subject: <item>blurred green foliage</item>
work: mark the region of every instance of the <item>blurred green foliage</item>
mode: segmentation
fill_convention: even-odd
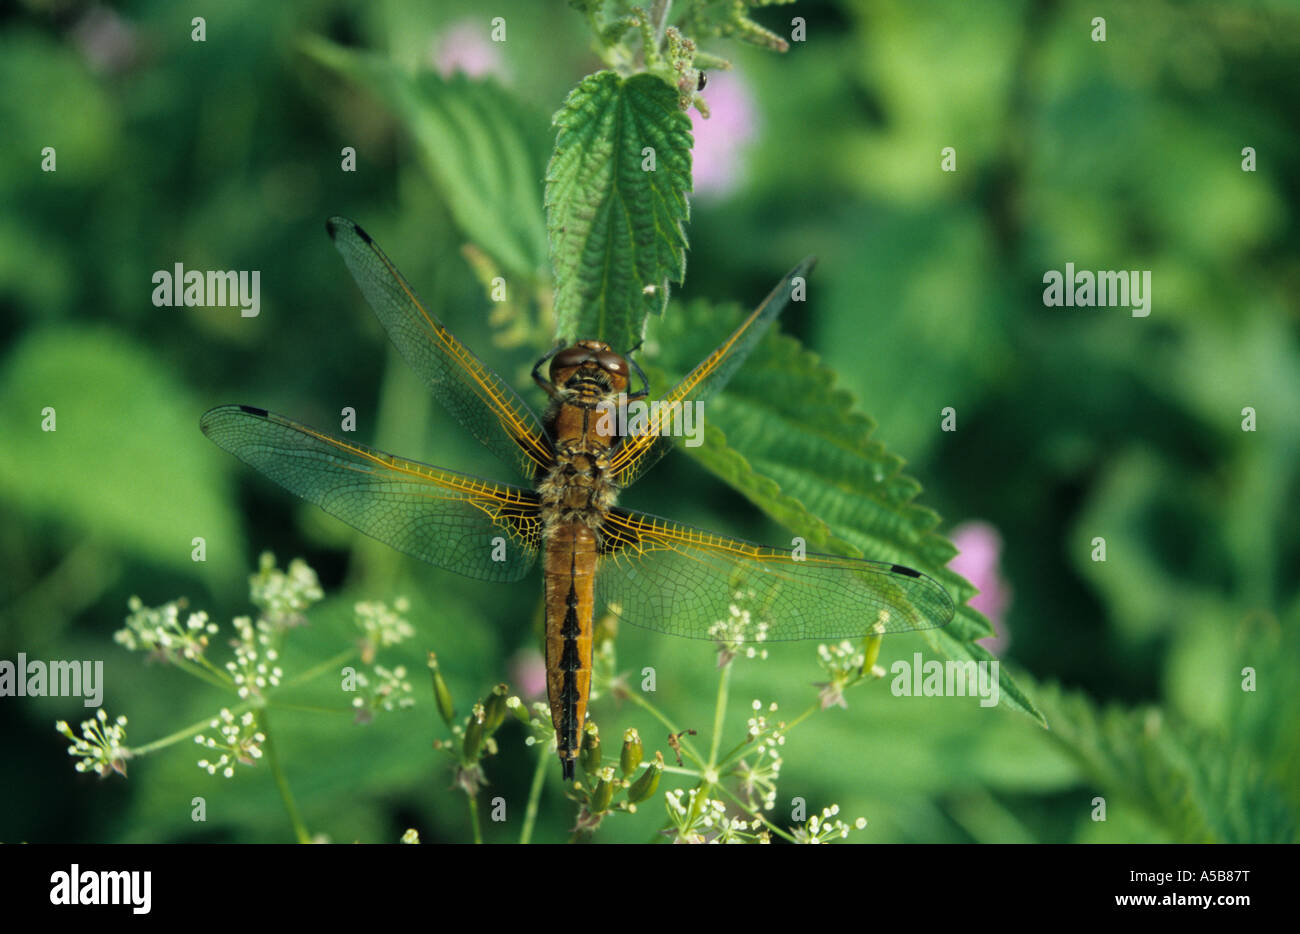
[[[782,57],[726,41],[714,43],[753,102],[752,138],[731,192],[696,191],[682,298],[709,302],[669,306],[651,364],[681,366],[673,353],[727,332],[722,302],[755,303],[800,256],[820,255],[807,303],[782,321],[879,425],[872,438],[904,456],[946,529],[970,517],[991,522],[1003,536],[1002,572],[1013,589],[1003,661],[1064,688],[1026,686],[1054,729],[962,699],[895,699],[882,684],[803,725],[790,739],[780,795],[870,818],[870,841],[1293,839],[1300,802],[1300,405],[1297,49],[1300,13],[1290,2],[909,4],[844,0],[755,10],[756,21],[785,36],[793,14],[806,18],[808,37]],[[499,478],[500,468],[430,401],[388,346],[323,233],[324,218],[345,213],[367,227],[457,335],[518,386],[551,334],[546,295],[489,313],[482,258],[516,272],[540,257],[539,202],[520,206],[509,237],[496,225],[504,201],[453,189],[438,162],[442,140],[304,50],[318,40],[374,52],[403,71],[427,66],[491,27],[472,0],[224,4],[208,16],[206,43],[191,42],[189,13],[161,0],[94,6],[74,0],[29,0],[0,14],[0,590],[0,658],[104,658],[109,713],[129,713],[135,743],[211,714],[222,699],[169,667],[146,668],[110,642],[133,592],[154,605],[182,594],[223,621],[246,610],[245,574],[262,548],[311,561],[329,597],[310,617],[322,645],[346,638],[353,601],[407,594],[419,635],[397,654],[413,673],[433,647],[461,704],[510,674],[510,658],[537,645],[539,587],[490,587],[417,565],[298,503],[209,444],[196,429],[200,412],[223,401],[257,404],[324,426],[355,406],[362,440],[426,461]],[[128,782],[75,774],[52,722],[85,716],[71,699],[2,699],[0,840],[289,840],[289,828],[272,782],[254,768],[225,783],[201,773],[185,747],[133,762]],[[276,717],[280,753],[308,825],[336,840],[394,840],[411,825],[427,840],[466,838],[466,812],[431,744],[436,718],[430,699],[361,727],[304,713]],[[542,161],[552,140],[547,118],[597,62],[584,21],[560,1],[500,0],[509,39],[485,52],[513,115]],[[790,535],[719,479],[678,453],[627,493],[628,504],[751,539],[778,542]],[[631,629],[618,635],[621,666],[659,669],[657,702],[684,724],[709,718],[713,652]],[[1041,275],[1068,262],[1085,269],[1151,269],[1155,290],[1149,319],[1112,309],[1044,308]],[[262,312],[152,306],[151,274],[179,262],[190,268],[262,270]],[[731,691],[802,710],[818,674],[811,646],[782,645],[764,662],[738,662]],[[533,764],[507,723],[489,791],[522,803]],[[770,438],[745,432],[744,371],[723,430],[738,456],[760,465]],[[592,707],[607,737],[636,724],[652,746],[655,726],[605,698]],[[602,828],[600,839],[648,840],[663,816],[653,807]],[[548,784],[537,838],[558,839],[573,818],[570,804]],[[920,635],[887,638],[882,665],[923,648]],[[208,797],[208,823],[190,822],[190,798]],[[545,162],[518,183],[540,198]],[[943,146],[956,147],[957,172],[938,171]],[[207,563],[189,560],[193,536],[207,538]],[[40,432],[42,407],[56,408],[58,432]],[[1107,18],[1107,42],[1090,41],[1092,17]],[[956,407],[958,431],[938,429],[944,406]],[[357,172],[339,171],[345,146],[357,149]],[[1107,821],[1090,820],[1095,795],[1108,800]],[[45,146],[56,149],[58,172],[40,171]],[[1241,171],[1244,146],[1257,150],[1258,171]],[[1096,536],[1107,539],[1107,562],[1090,559]],[[1256,410],[1257,431],[1241,431],[1243,407]]]

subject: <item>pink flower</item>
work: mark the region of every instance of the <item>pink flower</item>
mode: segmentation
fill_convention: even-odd
[[[525,699],[537,698],[544,694],[547,686],[545,664],[543,657],[537,650],[529,649],[518,652],[511,660],[510,667],[512,682],[517,686],[519,694]]]
[[[446,78],[459,70],[473,79],[491,75],[505,81],[510,77],[501,49],[502,44],[491,40],[491,26],[488,21],[478,18],[471,18],[458,21],[446,27],[431,43],[429,59],[434,68]]]
[[[758,120],[756,104],[749,88],[733,71],[713,71],[708,73],[706,88],[702,93],[711,115],[705,120],[694,108],[690,112],[694,137],[693,162],[694,192],[706,196],[723,196],[734,190],[743,180],[744,151],[758,133]]]
[[[71,37],[81,53],[92,69],[100,73],[115,74],[124,72],[132,66],[138,57],[139,45],[137,34],[133,25],[112,10],[102,6],[91,6],[71,29]]]
[[[1001,536],[992,524],[981,521],[970,521],[957,526],[949,536],[960,551],[949,563],[949,568],[968,579],[980,592],[968,602],[970,606],[988,617],[994,625],[997,635],[983,641],[986,648],[995,655],[1005,650],[1010,638],[1006,629],[1004,615],[1011,599],[1011,591],[1000,572]]]

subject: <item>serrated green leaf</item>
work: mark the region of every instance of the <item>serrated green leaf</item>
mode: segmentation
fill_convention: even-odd
[[[1036,692],[1053,725],[1051,736],[1073,755],[1105,793],[1136,804],[1180,842],[1263,843],[1297,842],[1297,818],[1250,748],[1230,737],[1220,737],[1194,728],[1153,708],[1126,709],[1115,705],[1099,710],[1088,697],[1047,686]]]
[[[915,501],[921,485],[902,472],[903,460],[870,438],[875,423],[855,408],[851,394],[835,387],[835,375],[794,339],[772,332],[761,342],[721,395],[709,401],[704,444],[688,451],[704,465],[812,547],[834,553],[900,563],[925,572],[947,588],[958,607],[955,618],[945,628],[922,633],[934,649],[953,659],[987,661],[994,657],[974,641],[994,635],[988,620],[966,604],[976,588],[946,566],[956,553],[955,546],[935,531],[940,517]],[[654,333],[661,350],[657,362],[680,375],[713,350],[712,342],[729,331],[741,315],[738,307],[715,308],[697,301],[666,317]],[[1047,725],[1042,715],[1003,666],[999,668],[1000,702]],[[655,388],[666,388],[669,380],[659,379]]]
[[[417,140],[423,158],[464,237],[488,253],[507,272],[536,282],[546,277],[546,228],[541,209],[542,190],[540,182],[549,144],[544,119],[523,107],[510,93],[493,80],[473,80],[459,73],[446,79],[433,72],[406,73],[383,57],[355,52],[315,38],[303,44],[308,53],[324,65],[358,82],[381,99]]]
[[[553,120],[558,129],[555,151],[547,171],[546,199],[548,236],[556,284],[557,337],[564,339],[600,339],[621,350],[634,346],[642,336],[647,315],[663,313],[671,283],[681,283],[685,270],[686,237],[683,226],[689,215],[687,195],[691,189],[691,138],[689,118],[679,109],[676,91],[654,75],[640,74],[624,79],[606,70],[586,77],[573,91]],[[646,171],[647,147],[653,150],[654,171]]]

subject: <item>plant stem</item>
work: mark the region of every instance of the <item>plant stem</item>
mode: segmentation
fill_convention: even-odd
[[[357,649],[349,649],[307,670],[290,680],[284,683],[283,687],[295,686],[311,680],[323,673],[337,667],[352,658],[357,653]]]
[[[728,697],[731,665],[730,663],[722,667],[715,704],[715,711],[708,766],[711,770],[717,766],[717,757],[720,744]]]
[[[266,738],[265,745],[268,761],[278,789],[287,811],[298,842],[302,844],[310,843],[310,836],[299,812],[281,765],[265,707],[259,711],[259,723]]]
[[[681,734],[682,732],[667,716],[662,713],[651,703],[639,694],[629,690],[621,695],[639,706],[658,720],[673,734]],[[693,744],[683,735],[679,740],[680,746],[689,758],[703,769],[705,760],[694,748]]]
[[[477,802],[477,796],[473,794],[467,794],[474,840],[474,844],[482,844],[482,839]]]
[[[539,753],[528,796],[523,826],[519,840],[520,844],[527,844],[531,842],[531,838],[539,807],[540,795],[544,782],[546,764],[550,758],[547,747],[548,743],[538,742]]]
[[[132,758],[148,754],[192,736],[209,726],[213,718],[209,716],[187,727],[145,745],[131,749]],[[251,708],[253,702],[246,702],[230,709],[232,713],[237,715]]]
[[[724,795],[732,800],[738,808],[751,817],[762,821],[770,832],[792,843],[796,842],[794,836],[770,822],[766,815],[762,813],[761,809],[753,808],[733,792],[719,783],[718,788]]]
[[[209,662],[205,667],[201,667],[183,658],[178,657],[174,661],[177,668],[223,691],[230,691],[233,687],[233,680],[225,673],[213,668]]]

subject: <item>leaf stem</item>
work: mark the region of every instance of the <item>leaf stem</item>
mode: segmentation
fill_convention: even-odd
[[[622,695],[645,710],[661,722],[671,734],[680,735],[679,743],[687,758],[694,762],[702,769],[705,764],[705,759],[695,749],[693,745],[671,720],[646,699],[636,692],[630,690]]]
[[[350,659],[357,654],[357,650],[353,648],[340,653],[313,667],[284,683],[283,687],[290,687],[302,684],[319,676],[325,672],[337,667]]]
[[[547,743],[540,742],[536,744],[539,749],[538,759],[531,782],[519,844],[526,844],[530,843],[539,807],[540,796],[544,781],[546,764],[550,758]]]
[[[729,687],[731,664],[727,663],[722,669],[715,701],[715,710],[709,757],[709,768],[712,769],[716,767],[729,692]]]
[[[166,736],[142,746],[131,749],[131,756],[134,758],[152,753],[196,734],[202,730],[209,727],[213,718],[209,716],[193,724]],[[246,702],[230,709],[232,713],[237,715],[249,709],[253,706],[252,702]]]
[[[277,749],[265,706],[259,712],[259,721],[262,731],[266,737],[265,745],[268,761],[280,795],[288,813],[298,843],[307,844],[312,841],[298,809],[280,762]]]
[[[204,659],[205,666],[201,667],[182,657],[178,657],[173,660],[177,668],[223,691],[230,691],[233,687],[233,681],[228,674],[217,669]]]
[[[483,844],[477,801],[477,796],[474,794],[467,794],[469,809],[474,841],[475,844]]]

